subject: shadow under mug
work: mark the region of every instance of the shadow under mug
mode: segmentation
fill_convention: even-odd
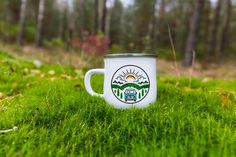
[[[157,55],[153,54],[141,54],[128,53],[124,54],[109,54],[105,56],[104,61],[104,69],[92,69],[87,72],[84,79],[85,87],[88,93],[93,96],[99,96],[104,98],[107,103],[112,105],[116,108],[127,108],[134,107],[141,108],[146,107],[155,102],[157,97],[157,90],[156,69],[156,65]],[[93,74],[104,74],[104,84],[103,88],[104,94],[99,94],[93,91],[90,80]]]

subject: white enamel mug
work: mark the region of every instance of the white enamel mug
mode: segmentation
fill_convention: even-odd
[[[142,108],[148,106],[156,101],[157,93],[156,68],[156,61],[157,55],[153,54],[140,54],[129,53],[125,54],[110,54],[106,55],[104,61],[105,65],[105,69],[92,69],[87,72],[84,79],[85,87],[88,93],[93,96],[99,96],[104,98],[107,103],[112,105],[116,108],[128,108],[133,107]],[[104,74],[104,85],[103,89],[104,93],[103,94],[99,94],[93,91],[90,80],[93,74]]]

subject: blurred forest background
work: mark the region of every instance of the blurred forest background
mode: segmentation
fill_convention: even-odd
[[[62,49],[66,51],[72,51],[91,55],[102,56],[107,53],[132,52],[138,52],[157,53],[161,57],[168,59],[173,57],[172,50],[174,45],[176,52],[176,57],[186,66],[191,66],[195,55],[198,60],[206,62],[213,62],[217,63],[227,59],[236,60],[236,26],[236,4],[234,0],[0,0],[0,39],[2,44],[12,44],[20,46],[30,45],[47,49]]]

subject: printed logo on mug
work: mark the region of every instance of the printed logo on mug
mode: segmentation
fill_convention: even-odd
[[[85,85],[87,92],[93,96],[99,96],[103,97],[107,103],[112,105],[117,108],[128,108],[133,107],[142,108],[148,106],[156,101],[157,94],[156,71],[156,59],[157,55],[153,54],[135,54],[130,53],[126,54],[110,54],[106,55],[104,61],[105,65],[105,69],[93,69],[88,71],[85,76]],[[94,92],[91,87],[90,80],[92,75],[98,73],[105,75],[104,80],[104,94],[99,94]]]

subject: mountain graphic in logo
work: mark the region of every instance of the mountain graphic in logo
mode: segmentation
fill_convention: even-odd
[[[129,104],[133,104],[139,102],[144,99],[148,92],[150,87],[150,82],[147,73],[141,68],[135,65],[127,65],[118,69],[114,74],[111,81],[111,85],[112,91],[116,98],[121,101]]]

